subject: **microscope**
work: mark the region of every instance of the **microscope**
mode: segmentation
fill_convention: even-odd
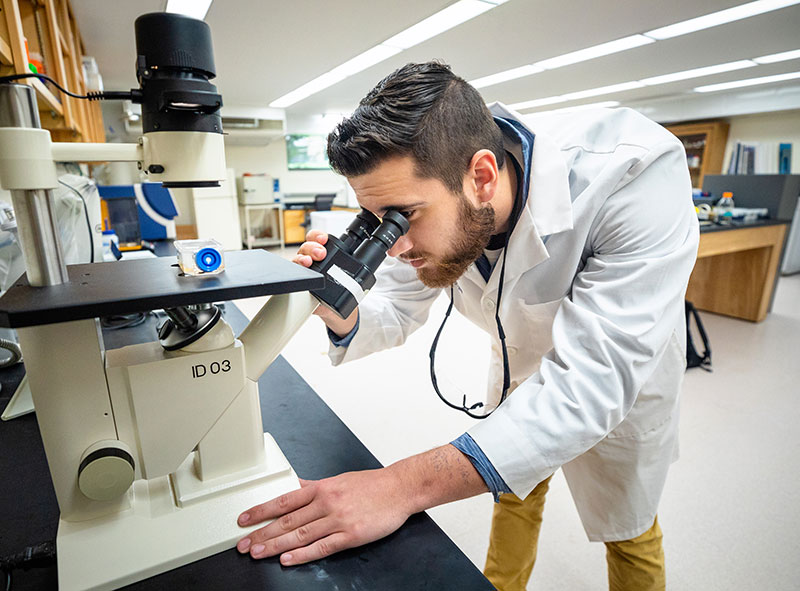
[[[55,161],[135,161],[148,177],[169,187],[212,187],[226,176],[220,110],[222,100],[211,80],[215,75],[210,31],[205,22],[174,14],[156,13],[140,16],[135,23],[139,89],[92,98],[128,98],[142,104],[143,135],[137,144],[52,144],[48,131],[41,129],[32,88],[0,81],[0,186],[11,191],[27,273],[0,298],[0,324],[17,329],[60,514],[57,539],[59,589],[113,589],[233,547],[244,533],[235,522],[240,511],[299,487],[297,477],[273,438],[263,432],[257,380],[320,303],[347,318],[375,282],[374,274],[389,249],[409,228],[404,216],[391,210],[380,220],[364,209],[340,238],[329,237],[327,258],[308,269],[262,251],[228,252],[223,273],[192,276],[183,274],[170,258],[64,266],[50,193],[57,185]],[[98,317],[161,309],[169,316],[151,342],[105,351]],[[213,302],[265,295],[272,296],[237,339]]]

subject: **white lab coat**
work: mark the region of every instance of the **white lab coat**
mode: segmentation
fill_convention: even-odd
[[[683,147],[672,134],[630,109],[594,110],[524,120],[498,103],[490,108],[495,115],[522,120],[535,134],[530,196],[509,241],[500,316],[507,338],[513,395],[491,416],[468,431],[517,497],[523,498],[540,482],[561,466],[590,541],[626,540],[639,535],[652,526],[670,462],[677,458],[678,395],[685,367],[684,293],[695,260],[699,234]],[[336,364],[403,343],[409,334],[424,322],[439,291],[424,287],[408,264],[390,259],[384,264],[375,287],[360,306],[360,328],[348,347],[331,347],[330,358]],[[459,280],[453,294],[457,310],[494,336],[488,398],[497,400],[502,386],[502,362],[494,315],[500,269],[499,260],[487,284],[473,264]]]

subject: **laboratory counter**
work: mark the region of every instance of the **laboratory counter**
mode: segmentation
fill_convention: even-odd
[[[779,275],[778,271],[783,253],[789,221],[767,219],[746,223],[736,223],[728,225],[713,224],[702,226],[696,263],[689,282],[686,298],[701,310],[757,322],[762,321],[770,310],[775,288]]]
[[[761,219],[750,222],[736,222],[724,224],[709,222],[707,224],[701,221],[700,229],[700,233],[703,234],[715,232],[728,231],[740,229],[757,228],[772,226],[785,225],[791,223],[788,221],[773,219]]]
[[[489,590],[493,588],[473,564],[425,513],[414,515],[395,533],[381,540],[305,565],[286,568],[280,565],[277,557],[257,561],[232,549],[125,587],[132,590],[221,589],[265,589],[281,591],[351,589],[366,590],[401,590],[432,589]],[[379,468],[380,464],[286,361],[280,356],[259,380],[264,429],[272,434],[301,479],[319,479],[348,471]],[[27,415],[0,425],[0,507],[3,517],[0,527],[0,557],[17,552],[31,544],[55,539],[58,520],[58,509],[35,416]],[[151,313],[143,325],[119,330],[104,330],[105,348],[110,349],[154,339],[157,321]],[[54,566],[14,572],[11,591],[57,589],[57,572]],[[24,371],[22,364],[0,371],[0,407],[5,407]],[[226,303],[224,316],[238,334],[248,322],[234,304]]]

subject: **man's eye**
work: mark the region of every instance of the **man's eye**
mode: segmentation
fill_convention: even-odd
[[[403,210],[401,211],[398,212],[405,218],[408,219],[413,215],[414,211],[412,210]]]

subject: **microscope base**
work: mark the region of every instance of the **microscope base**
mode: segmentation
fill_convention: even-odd
[[[59,522],[57,545],[59,589],[63,591],[84,590],[111,590],[235,547],[237,541],[247,534],[248,530],[237,526],[237,517],[243,510],[300,487],[298,479],[272,437],[264,433],[267,468],[257,478],[251,473],[236,481],[233,487],[210,486],[207,495],[200,494],[198,486],[181,502],[175,500],[179,493],[172,487],[176,482],[165,476],[148,481],[136,480],[132,487],[131,508],[121,513],[81,522]],[[185,492],[186,475],[180,477]]]

